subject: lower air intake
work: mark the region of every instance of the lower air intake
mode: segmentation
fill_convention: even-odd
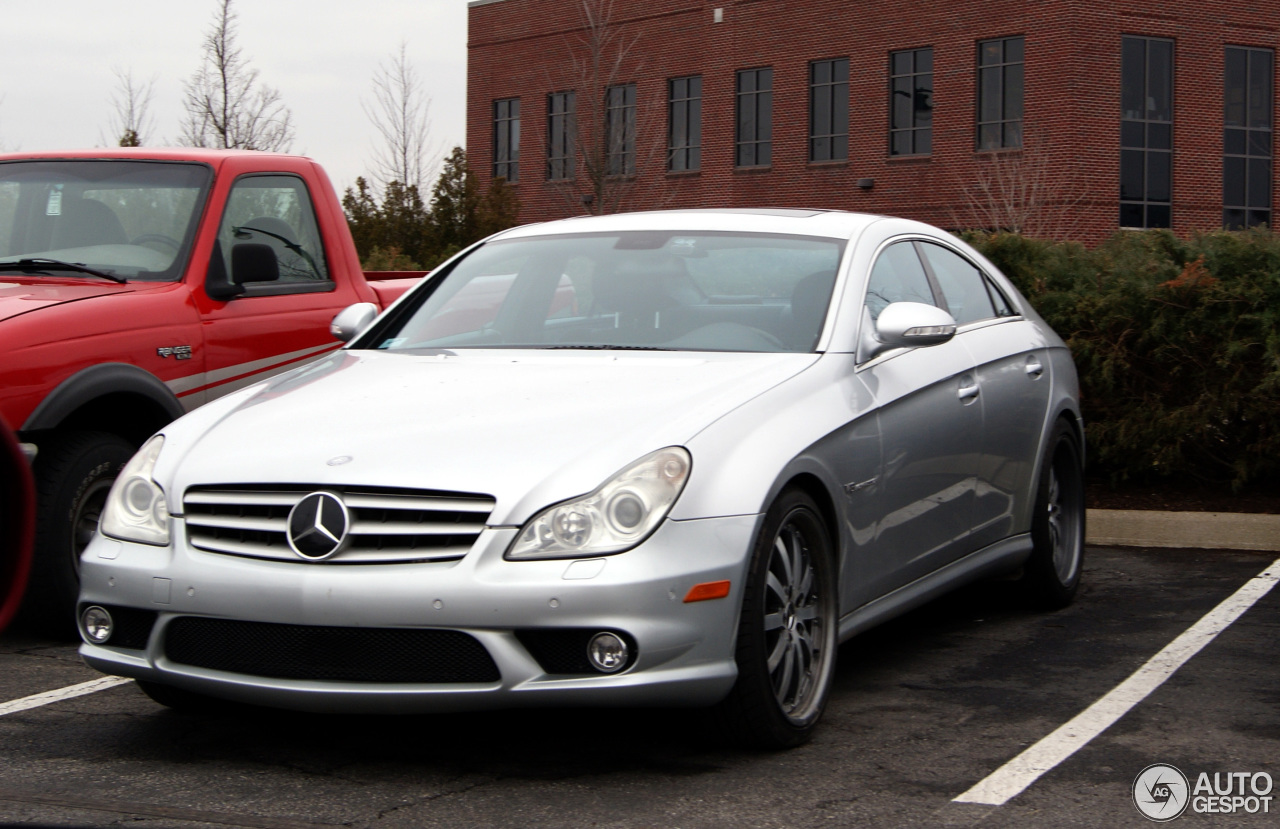
[[[469,634],[454,630],[353,628],[291,625],[189,617],[175,619],[165,630],[165,654],[170,661],[195,667],[270,678],[378,683],[491,683],[500,680],[500,673],[485,647]]]

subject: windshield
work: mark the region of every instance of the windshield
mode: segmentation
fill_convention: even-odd
[[[211,175],[210,169],[204,164],[112,160],[0,162],[0,263],[32,259],[76,263],[120,278],[148,280],[177,280],[182,274]],[[55,266],[41,266],[43,272],[59,272]]]
[[[639,231],[603,234],[563,235],[489,242],[456,263],[365,336],[355,346],[389,350],[431,348],[568,348],[794,352],[813,351],[821,333],[844,243],[834,239],[765,234]]]

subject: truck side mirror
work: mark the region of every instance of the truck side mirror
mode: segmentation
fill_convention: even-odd
[[[349,342],[371,324],[378,314],[378,306],[368,301],[351,305],[339,312],[333,319],[330,326],[330,333],[338,340],[342,342]]]
[[[231,257],[232,261],[231,280],[236,284],[278,281],[279,277],[279,265],[275,249],[266,243],[236,243],[232,248]]]

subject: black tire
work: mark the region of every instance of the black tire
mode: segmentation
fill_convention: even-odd
[[[810,496],[796,490],[787,490],[770,506],[752,551],[739,624],[736,651],[738,678],[727,698],[719,704],[719,714],[727,736],[736,742],[761,749],[792,748],[809,740],[825,707],[834,675],[838,626],[837,589],[832,543],[819,511]]]
[[[33,470],[37,495],[36,539],[33,553],[30,583],[21,611],[21,619],[32,629],[59,638],[76,635],[75,607],[79,589],[79,557],[94,533],[112,483],[137,449],[133,444],[114,434],[103,432],[72,432],[41,441]]]
[[[1083,567],[1086,512],[1082,455],[1075,432],[1067,422],[1058,421],[1048,443],[1038,483],[1031,529],[1033,550],[1024,568],[1022,584],[1030,601],[1042,610],[1053,610],[1065,607],[1073,601],[1079,586]]]

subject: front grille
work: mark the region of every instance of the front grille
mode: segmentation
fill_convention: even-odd
[[[184,495],[183,508],[189,543],[198,549],[224,554],[300,562],[287,541],[288,514],[306,495],[320,489],[340,495],[352,517],[349,540],[344,549],[326,563],[389,563],[457,560],[465,556],[483,529],[496,501],[487,495],[366,487],[256,486],[193,487]]]
[[[499,681],[500,673],[485,647],[471,635],[455,630],[354,628],[292,625],[180,616],[165,629],[165,656],[173,662],[195,667],[276,679],[319,680],[376,683],[489,683]]]

